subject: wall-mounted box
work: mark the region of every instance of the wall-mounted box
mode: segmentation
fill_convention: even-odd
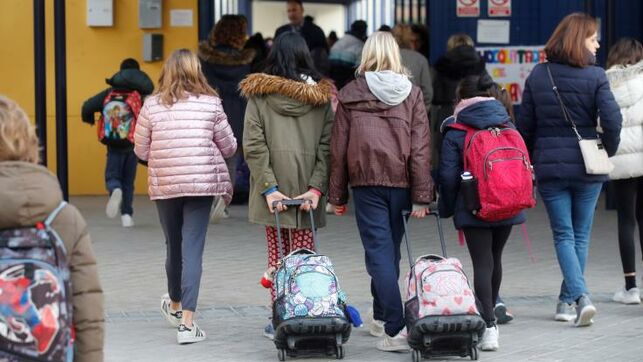
[[[163,59],[163,34],[147,33],[143,37],[143,60],[147,62],[159,61]]]
[[[162,27],[162,0],[139,0],[139,28],[144,29],[153,29]]]
[[[87,26],[94,27],[109,27],[113,26],[113,0],[87,0]]]

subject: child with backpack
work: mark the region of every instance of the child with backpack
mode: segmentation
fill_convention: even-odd
[[[453,117],[446,120],[442,126],[444,136],[440,164],[439,185],[440,189],[439,208],[442,217],[454,216],[455,227],[463,232],[472,259],[474,271],[474,288],[481,306],[480,311],[487,327],[479,346],[483,351],[496,351],[499,346],[498,339],[499,335],[494,316],[494,306],[498,296],[502,275],[501,256],[513,225],[524,223],[526,218],[522,209],[534,206],[532,170],[525,144],[513,124],[505,106],[492,96],[494,84],[490,76],[484,75],[466,76],[459,84],[456,94],[458,100]]]
[[[105,173],[105,181],[110,197],[106,207],[107,217],[114,218],[120,211],[122,227],[134,227],[132,203],[134,192],[134,183],[136,175],[137,159],[133,151],[134,147],[133,140],[136,121],[141,108],[143,98],[153,92],[154,86],[150,78],[143,72],[135,59],[129,58],[122,61],[119,71],[105,82],[111,86],[84,102],[81,112],[83,122],[95,125],[95,113],[100,113],[97,130],[99,141],[107,146],[107,159]]]
[[[77,208],[64,202],[57,178],[46,168],[39,164],[39,143],[34,128],[23,109],[10,99],[0,96],[0,205],[0,295],[0,361],[23,361],[25,356],[31,356],[28,360],[65,361],[72,353],[74,361],[103,362],[104,319],[103,296],[96,260],[86,222]]]
[[[249,75],[240,85],[241,92],[248,100],[245,116],[243,143],[244,155],[251,173],[249,200],[249,221],[265,226],[268,249],[268,268],[275,268],[280,260],[277,230],[274,217],[273,202],[290,199],[304,199],[312,201],[301,206],[302,211],[313,212],[316,227],[325,227],[325,193],[328,186],[328,176],[331,129],[334,115],[331,106],[331,83],[320,75],[315,68],[305,40],[296,32],[286,32],[277,37],[265,64],[265,72]],[[312,226],[305,212],[299,212],[293,208],[288,209],[280,202],[277,207],[281,221],[283,256],[299,248],[314,250]],[[266,338],[274,339],[274,327],[271,322],[265,328],[263,334]],[[274,286],[271,290],[271,300],[275,299]]]

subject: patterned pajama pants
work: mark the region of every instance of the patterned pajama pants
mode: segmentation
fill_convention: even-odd
[[[308,229],[291,229],[281,228],[282,244],[281,249],[283,253],[281,256],[282,257],[297,249],[304,248],[314,251],[314,247],[312,230]],[[278,247],[278,237],[276,227],[266,226],[266,235],[268,250],[268,267],[276,267],[280,259]],[[271,295],[271,302],[274,302],[276,296],[274,286],[270,289]]]

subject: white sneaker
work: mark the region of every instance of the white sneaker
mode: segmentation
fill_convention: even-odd
[[[182,315],[182,310],[176,310],[172,309],[171,305],[171,301],[167,293],[162,296],[161,303],[161,313],[168,322],[174,327],[179,327],[181,323]]]
[[[122,201],[122,190],[119,188],[115,188],[112,192],[109,198],[108,202],[106,206],[106,213],[109,218],[115,218],[118,213],[120,209]]]
[[[377,337],[383,337],[385,333],[385,328],[384,330],[385,322],[380,320],[375,320],[373,316],[373,307],[369,308],[369,309],[367,313],[367,320],[369,320],[370,321],[369,326],[369,332],[372,336]]]
[[[490,328],[486,328],[486,329],[478,346],[483,351],[497,351],[499,347],[499,334],[498,327],[494,325],[494,326]]]
[[[408,344],[407,337],[406,326],[395,336],[391,337],[384,333],[384,337],[377,342],[376,347],[378,350],[390,352],[401,352],[408,351],[410,348]]]
[[[214,224],[215,224],[219,223],[220,219],[225,217],[225,211],[226,207],[224,199],[221,197],[215,197],[214,204],[214,206],[211,213],[210,222]]]
[[[561,301],[559,301],[557,305],[556,312],[554,320],[564,322],[568,322],[574,320],[576,316],[575,310],[573,306]]]
[[[185,344],[194,343],[202,341],[206,339],[206,335],[204,331],[200,329],[196,323],[193,323],[193,326],[189,328],[184,324],[180,324],[178,328],[177,335],[177,342],[180,344]]]
[[[626,290],[623,288],[615,293],[612,300],[619,303],[628,304],[640,304],[641,302],[640,293],[639,288],[635,287],[628,290]]]
[[[133,227],[135,225],[133,220],[132,216],[127,214],[123,214],[122,216],[121,214],[122,227],[127,228]]]
[[[326,205],[325,212],[328,214],[334,214],[334,208],[332,204],[328,203]]]

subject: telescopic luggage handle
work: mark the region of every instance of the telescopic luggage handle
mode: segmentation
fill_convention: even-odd
[[[307,199],[291,199],[287,200],[278,200],[273,202],[272,204],[275,216],[277,232],[278,240],[278,260],[285,256],[282,247],[282,239],[280,223],[279,215],[280,213],[276,206],[280,203],[285,206],[295,206],[299,207],[305,203],[310,203],[312,206],[312,201]],[[316,249],[317,240],[316,235],[316,230],[314,218],[314,211],[311,206],[308,212],[310,216],[311,229],[312,233],[313,241],[313,248]]]
[[[408,209],[401,212],[403,216],[404,234],[404,238],[407,250],[410,268],[413,269],[413,259],[408,238],[408,223],[407,218],[412,213]],[[436,208],[436,210],[429,209],[428,215],[433,215],[436,219],[438,231],[442,252],[442,256],[447,259],[447,255],[445,242],[441,222],[439,213]]]

